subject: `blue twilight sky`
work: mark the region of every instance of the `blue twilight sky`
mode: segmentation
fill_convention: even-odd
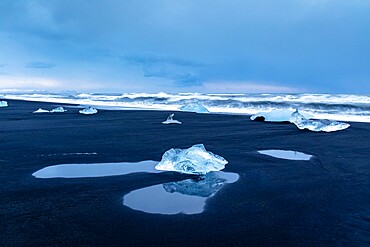
[[[297,92],[338,93],[370,93],[370,0],[174,0],[0,0],[0,89],[9,88],[56,90],[74,90],[90,92],[219,92]]]

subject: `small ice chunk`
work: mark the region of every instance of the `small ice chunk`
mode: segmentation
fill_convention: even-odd
[[[60,113],[68,111],[64,109],[64,108],[60,106],[56,108],[55,108],[50,111],[52,113]]]
[[[8,105],[7,101],[0,101],[0,107],[7,107]]]
[[[95,114],[99,111],[98,110],[92,107],[88,107],[88,108],[83,109],[78,112],[81,114],[89,115],[93,114]]]
[[[295,124],[299,129],[304,130],[302,129],[307,129],[311,131],[320,132],[318,131],[330,132],[342,130],[347,128],[350,127],[350,124],[329,120],[324,119],[322,120],[311,120],[307,119],[301,114],[297,110],[291,115],[290,122]]]
[[[212,171],[219,171],[225,168],[225,166],[228,162],[222,157],[206,150],[203,144],[198,144],[186,149],[171,149],[167,151],[163,154],[161,162],[157,164],[155,168],[158,170],[172,171],[189,174],[205,174]]]
[[[190,103],[180,107],[180,110],[183,111],[189,112],[202,113],[209,113],[208,109],[201,104],[197,102],[193,102],[195,103]]]
[[[274,110],[267,112],[260,112],[255,114],[250,117],[251,120],[257,120],[269,122],[289,122],[291,116],[294,111],[292,110],[284,109],[282,110]],[[313,117],[309,114],[305,113],[302,114],[308,119],[312,118]]]
[[[167,119],[168,120],[161,122],[164,124],[182,124],[180,121],[176,120],[173,119],[174,115],[175,114],[170,114]]]
[[[49,113],[49,111],[41,108],[39,108],[39,109],[33,112],[34,113]]]

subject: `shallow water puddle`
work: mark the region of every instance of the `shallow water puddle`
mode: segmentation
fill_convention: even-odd
[[[123,201],[124,205],[132,209],[153,214],[163,214],[170,215],[182,213],[185,214],[198,214],[203,212],[207,199],[213,196],[227,183],[234,183],[239,179],[239,175],[235,173],[228,173],[218,171],[220,172],[211,172],[200,178],[196,179],[188,179],[177,182],[173,182],[147,187],[133,191],[124,196]]]
[[[261,150],[263,151],[258,151],[258,153],[270,156],[277,158],[291,160],[310,160],[313,156],[301,152],[285,150]]]
[[[146,172],[149,173],[159,173],[164,171],[159,171],[154,168],[158,161],[142,161],[140,162],[132,162],[110,163],[104,163],[82,164],[66,164],[50,166],[44,168],[35,172],[36,173],[31,174],[37,178],[77,178],[98,177],[113,176],[124,175],[132,173]]]
[[[214,195],[227,183],[234,183],[239,179],[239,175],[235,173],[228,173],[219,171],[217,172],[211,172],[205,175],[190,179],[156,185],[132,191],[123,197],[123,205],[132,209],[154,214],[163,214],[170,215],[182,213],[185,214],[197,214],[203,212],[207,199]],[[156,161],[142,161],[139,162],[103,163],[85,164],[66,164],[49,166],[35,172],[32,175],[37,178],[83,178],[100,177],[124,175],[134,173],[144,172],[149,173],[156,173],[165,172],[154,169],[158,162]]]

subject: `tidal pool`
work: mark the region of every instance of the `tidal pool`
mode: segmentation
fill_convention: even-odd
[[[99,177],[114,176],[130,174],[131,173],[147,172],[148,173],[159,173],[164,171],[159,171],[154,168],[158,161],[150,161],[132,162],[110,163],[77,164],[65,164],[50,166],[44,168],[35,172],[32,175],[37,178],[76,178]]]
[[[153,214],[161,214],[170,215],[182,213],[185,214],[198,214],[203,212],[208,198],[213,196],[227,183],[234,183],[239,179],[239,175],[235,173],[228,173],[219,171],[217,172],[211,172],[200,177],[180,181],[161,184],[148,187],[132,191],[123,197],[123,205],[135,210]]]
[[[277,158],[291,160],[309,160],[314,156],[300,152],[287,150],[263,150],[261,151],[257,151],[261,154],[271,156]]]

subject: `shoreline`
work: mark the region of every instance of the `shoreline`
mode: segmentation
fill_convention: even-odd
[[[61,101],[57,100],[45,101],[41,101],[38,99],[33,99],[31,98],[27,100],[23,99],[16,99],[0,98],[0,101],[3,100],[11,102],[12,101],[30,102],[44,104],[51,104],[55,106],[66,106],[76,108],[83,108],[91,106],[99,110],[114,111],[148,111],[169,112],[173,112],[177,113],[184,112],[188,111],[183,111],[177,108],[175,109],[164,109],[152,107],[145,108],[143,107],[137,107],[133,106],[131,107],[127,106],[109,105],[105,105],[97,104],[93,102],[89,102],[85,104],[73,103],[73,100],[67,100]],[[337,117],[339,116],[333,117],[327,114],[322,114],[322,118],[311,118],[314,119],[326,119],[343,122],[356,123],[366,123],[370,124],[370,120],[357,119],[357,121],[348,119],[349,116]],[[255,113],[243,113],[229,112],[215,111],[217,112],[199,113],[196,114],[209,114],[222,115],[229,116],[227,115],[245,116],[249,117],[260,111],[255,111]],[[190,113],[196,113],[194,112],[187,112]],[[293,107],[291,110],[294,111]],[[113,101],[109,103],[114,103]],[[303,112],[308,112],[303,110]],[[264,110],[260,112],[265,112]]]

